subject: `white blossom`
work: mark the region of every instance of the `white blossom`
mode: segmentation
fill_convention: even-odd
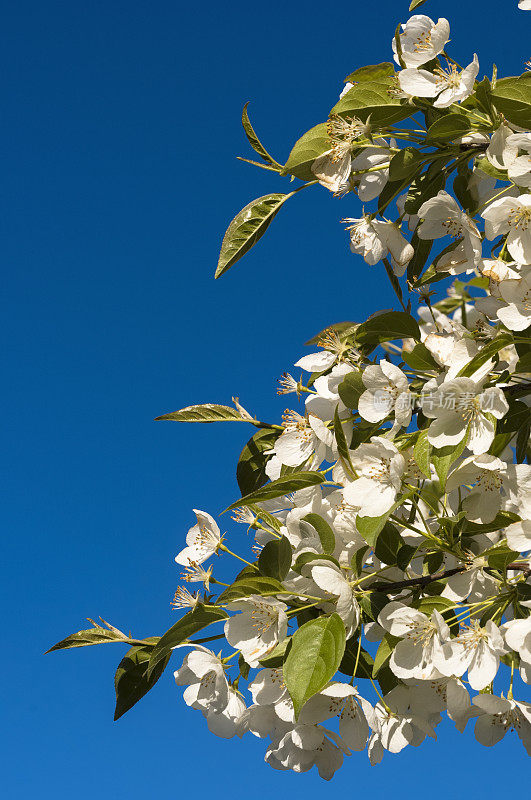
[[[399,35],[403,61],[407,67],[416,67],[432,60],[442,52],[450,36],[450,26],[448,20],[441,18],[435,23],[427,16],[418,14],[411,17],[402,27],[402,31]],[[394,38],[392,44],[395,61],[400,64]]]
[[[288,606],[275,598],[268,598],[257,595],[252,595],[241,599],[233,601],[228,606],[230,610],[242,612],[231,617],[226,621],[224,630],[227,641],[235,648],[240,650],[245,661],[252,667],[257,667],[261,658],[269,653],[286,637],[288,618],[285,612]]]
[[[186,539],[187,546],[174,558],[176,562],[186,567],[190,567],[201,564],[211,556],[218,551],[223,539],[221,535],[219,527],[211,515],[206,512],[195,509],[194,510],[197,519],[197,523],[188,532]]]
[[[438,67],[433,73],[423,69],[409,68],[403,69],[398,76],[401,89],[408,94],[415,97],[435,97],[434,107],[444,108],[466,99],[472,93],[475,80],[479,70],[479,63],[476,53],[472,62],[460,73],[453,63],[447,70]]]

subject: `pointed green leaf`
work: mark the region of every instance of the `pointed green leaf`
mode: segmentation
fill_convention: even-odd
[[[243,496],[260,488],[269,480],[265,471],[267,463],[270,457],[264,453],[271,449],[279,435],[281,431],[268,429],[260,429],[249,440],[241,452],[237,465],[236,476],[239,488]]]
[[[283,169],[283,174],[290,174],[302,180],[306,181],[315,179],[315,176],[311,170],[311,167],[316,158],[323,154],[331,149],[331,142],[328,135],[326,123],[320,123],[305,133],[295,144]]]
[[[435,140],[451,140],[464,135],[471,130],[471,125],[468,117],[463,114],[455,113],[450,113],[434,122],[429,128],[425,140],[431,144]]]
[[[281,538],[267,542],[260,553],[258,561],[258,568],[263,575],[274,578],[281,582],[285,578],[291,566],[292,554],[291,544],[286,537],[282,536]]]
[[[421,432],[414,447],[413,454],[415,461],[423,474],[427,478],[431,478],[431,473],[430,462],[432,447],[427,438],[427,429],[421,431]]]
[[[195,608],[186,614],[163,635],[155,646],[151,654],[146,677],[150,678],[157,666],[171,655],[172,649],[196,633],[214,622],[228,618],[228,614],[223,609],[199,603]]]
[[[277,168],[280,171],[282,167],[267,151],[258,138],[250,121],[247,109],[250,102],[246,102],[243,108],[242,115],[242,124],[248,140],[251,146],[260,156],[266,163]]]
[[[379,314],[372,317],[358,327],[356,331],[356,339],[359,344],[376,344],[394,339],[407,338],[412,338],[420,342],[420,330],[417,322],[410,314],[403,312],[393,312]]]
[[[349,74],[345,80],[345,82],[358,83],[383,79],[387,78],[395,74],[395,68],[392,62],[383,62],[376,65],[368,65],[360,68]]]
[[[311,524],[317,532],[318,535],[325,554],[332,554],[335,548],[335,538],[333,530],[325,519],[318,514],[314,513],[310,513],[301,519]]]
[[[284,664],[283,676],[286,687],[293,701],[296,720],[306,701],[326,686],[336,673],[343,657],[346,641],[344,624],[338,614],[334,613],[329,617],[323,617],[307,622],[298,629],[293,636],[291,649]]]
[[[264,234],[281,207],[295,192],[287,194],[271,194],[263,196],[252,201],[241,210],[231,222],[226,232],[222,242],[215,278],[220,277],[248,252]]]
[[[339,101],[332,109],[331,114],[354,117],[366,121],[370,116],[370,124],[376,127],[386,125],[403,120],[412,115],[417,109],[408,103],[404,103],[389,91],[392,87],[392,76],[355,84]]]
[[[299,472],[291,475],[287,475],[269,483],[257,490],[241,498],[229,506],[227,510],[262,502],[289,494],[303,488],[320,484],[325,480],[324,476],[320,473],[316,472]]]
[[[115,676],[116,704],[114,718],[115,722],[141,699],[155,684],[163,672],[170,658],[170,653],[158,663],[148,678],[147,672],[149,660],[153,650],[153,646],[133,646],[119,663]]]
[[[249,420],[242,416],[239,411],[235,408],[228,406],[216,404],[202,404],[188,407],[156,417],[154,421],[176,421],[192,423],[211,423],[221,421],[228,421],[249,422]]]

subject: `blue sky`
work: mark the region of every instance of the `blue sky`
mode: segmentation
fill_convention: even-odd
[[[169,605],[179,578],[173,558],[193,520],[192,506],[216,514],[238,496],[234,473],[238,453],[251,432],[243,426],[182,426],[151,421],[156,415],[197,402],[228,402],[234,394],[259,418],[275,420],[286,403],[274,395],[274,382],[304,351],[302,342],[334,320],[357,320],[395,303],[383,274],[350,255],[339,218],[357,214],[357,200],[335,201],[323,191],[303,192],[287,204],[257,249],[219,281],[212,280],[221,237],[230,218],[253,197],[287,188],[281,178],[236,161],[236,155],[251,156],[238,121],[246,100],[255,126],[272,153],[284,161],[294,139],[325,117],[348,73],[361,65],[390,59],[390,39],[397,22],[407,20],[407,0],[328,6],[315,2],[203,3],[200,7],[177,2],[29,2],[3,2],[0,30],[3,189],[0,195],[0,224],[5,278],[4,423],[5,478],[3,575],[5,643],[4,788],[7,798],[141,798],[153,790],[170,798],[207,789],[236,800],[250,793],[283,798],[298,790],[312,797],[340,790],[410,797],[412,787],[437,798],[494,797],[507,786],[501,770],[492,770],[492,753],[443,724],[438,739],[371,768],[365,755],[354,755],[329,786],[312,774],[276,773],[263,763],[263,741],[220,741],[208,733],[202,716],[184,706],[168,671],[151,694],[115,724],[113,674],[124,650],[114,645],[42,656],[50,645],[98,614],[139,636],[163,633],[176,619]],[[518,12],[516,0],[473,2],[431,0],[421,9],[433,17],[448,16],[452,27],[451,53],[462,64],[478,52],[481,74],[490,74],[493,55],[502,74],[519,74],[529,56],[530,13]],[[494,751],[516,774],[524,765],[524,751],[513,733]],[[241,529],[233,528],[230,541],[241,550],[248,546]]]

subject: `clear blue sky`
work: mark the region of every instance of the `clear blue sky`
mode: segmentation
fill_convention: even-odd
[[[337,5],[269,0],[266,4],[111,1],[2,2],[0,33],[1,154],[0,231],[5,278],[3,400],[5,479],[3,577],[4,658],[3,787],[7,800],[32,797],[119,800],[211,791],[234,800],[252,795],[286,798],[299,789],[311,798],[339,791],[400,800],[419,790],[433,798],[496,797],[508,784],[501,768],[492,769],[493,753],[441,724],[438,745],[431,742],[370,768],[366,754],[353,756],[329,786],[312,774],[276,773],[263,763],[264,741],[220,741],[208,733],[202,716],[185,708],[168,670],[153,692],[119,722],[113,723],[113,673],[124,649],[114,645],[42,656],[47,647],[98,614],[139,636],[162,633],[175,621],[169,606],[179,575],[173,559],[192,520],[192,506],[217,513],[238,495],[233,467],[249,432],[244,426],[184,426],[152,422],[154,416],[196,402],[229,402],[233,393],[259,417],[274,419],[286,403],[274,395],[275,379],[304,352],[303,341],[332,321],[360,318],[394,303],[381,271],[350,255],[339,218],[357,213],[357,200],[334,201],[323,191],[310,190],[289,202],[257,248],[219,282],[212,281],[220,240],[230,218],[252,198],[287,186],[280,178],[235,161],[235,154],[250,156],[238,119],[246,99],[258,132],[279,161],[302,131],[325,118],[348,72],[364,64],[390,59],[390,38],[397,21],[408,19],[407,0]],[[464,63],[477,51],[482,74],[490,74],[492,52],[502,74],[519,74],[529,56],[531,13],[518,12],[516,0],[431,0],[421,11],[451,19],[453,56]],[[497,762],[523,777],[524,751],[514,734],[496,749]],[[238,548],[244,535],[237,527],[231,539]]]

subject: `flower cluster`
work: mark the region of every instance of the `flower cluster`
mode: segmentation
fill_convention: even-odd
[[[235,407],[211,404],[187,407],[158,419],[188,422],[238,421],[257,429],[240,456],[237,475],[242,496],[229,506],[233,519],[255,535],[244,554],[231,551],[226,542],[243,538],[224,533],[209,512],[195,510],[197,520],[175,560],[184,570],[172,605],[187,612],[161,637],[135,640],[109,625],[78,633],[56,645],[56,649],[113,640],[131,643],[130,662],[141,669],[137,701],[155,683],[175,650],[186,653],[174,677],[187,705],[202,712],[211,732],[225,738],[250,734],[268,740],[264,758],[274,769],[302,772],[314,767],[328,780],[353,752],[367,750],[371,764],[435,735],[444,711],[461,733],[471,724],[478,742],[491,747],[513,728],[531,755],[531,705],[526,690],[531,682],[531,131],[531,82],[528,76],[478,81],[477,55],[462,69],[445,50],[451,34],[448,20],[413,15],[392,42],[394,61],[355,70],[328,119],[298,140],[285,166],[278,165],[259,141],[244,110],[244,131],[269,170],[305,181],[298,189],[318,183],[348,203],[353,195],[376,208],[345,218],[351,251],[373,267],[382,261],[400,309],[375,314],[364,322],[337,323],[314,338],[316,351],[304,356],[279,380],[278,394],[294,397],[278,424],[257,420],[234,399]],[[282,204],[298,190],[286,195],[268,195],[246,206],[230,225],[223,243],[217,274],[221,274],[259,239]],[[229,585],[213,567],[215,555],[239,561],[240,571]],[[132,699],[120,697],[123,666],[117,674],[117,714]],[[218,639],[219,653],[204,646]],[[207,637],[196,635],[210,625]]]

